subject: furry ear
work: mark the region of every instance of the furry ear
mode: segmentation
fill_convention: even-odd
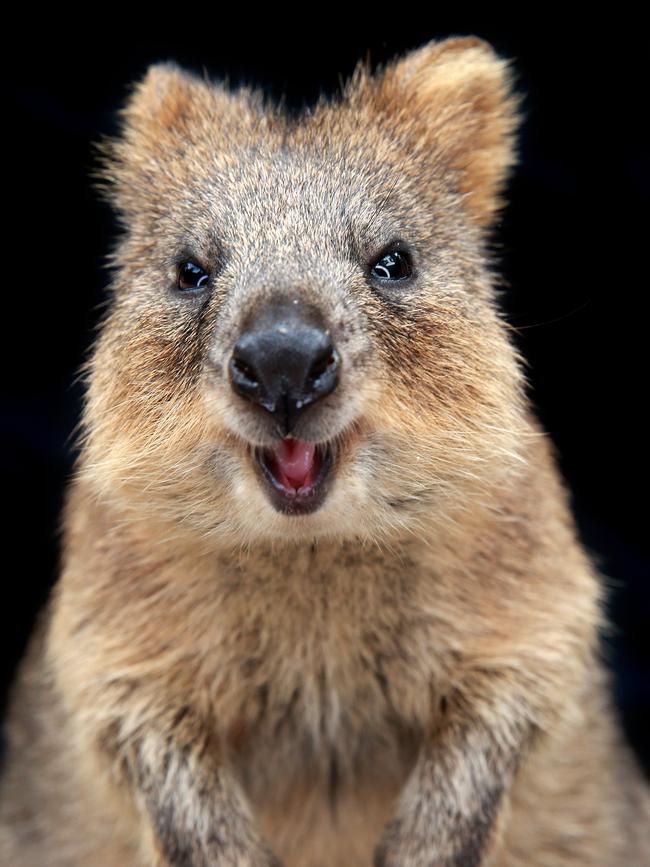
[[[134,85],[129,99],[120,112],[127,135],[136,132],[142,135],[164,135],[175,129],[179,132],[190,106],[199,107],[202,90],[204,99],[208,97],[209,86],[193,75],[183,70],[173,62],[169,61],[151,65],[142,79]]]
[[[396,136],[406,139],[421,160],[434,160],[455,173],[457,186],[474,221],[481,227],[489,226],[502,202],[499,195],[511,167],[516,161],[514,134],[519,122],[520,96],[513,91],[512,73],[508,61],[500,58],[486,41],[473,37],[431,42],[386,66],[373,77],[358,72],[350,86],[371,97],[374,108],[387,119]]]
[[[164,62],[151,65],[142,79],[134,84],[125,105],[118,111],[121,134],[117,137],[105,137],[94,145],[100,168],[90,174],[96,179],[95,188],[124,215],[141,210],[141,196],[143,185],[151,184],[163,169],[172,179],[186,147],[200,131],[212,122],[218,112],[220,95],[215,86],[182,69],[173,62]]]

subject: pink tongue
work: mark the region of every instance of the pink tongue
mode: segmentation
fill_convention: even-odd
[[[314,471],[315,444],[289,438],[283,440],[276,446],[272,450],[277,472],[277,477],[281,484],[288,488],[299,488],[313,481]]]

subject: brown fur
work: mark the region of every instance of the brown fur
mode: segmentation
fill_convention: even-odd
[[[341,97],[293,119],[248,89],[232,92],[165,64],[152,67],[123,110],[123,136],[104,145],[101,179],[126,228],[113,254],[113,298],[91,358],[81,458],[66,504],[62,576],[14,689],[0,820],[0,861],[20,867],[155,865],[162,867],[325,867],[584,867],[642,867],[650,857],[650,795],[619,732],[598,647],[603,590],[579,542],[548,440],[528,410],[521,369],[496,306],[486,241],[513,156],[518,107],[508,65],[477,38],[429,44],[374,74],[360,66]],[[340,385],[301,420],[300,438],[337,442],[336,479],[323,505],[311,515],[287,516],[274,510],[252,469],[249,444],[270,445],[274,435],[227,384],[227,361],[245,320],[266,298],[294,297],[320,307],[342,358]],[[376,291],[366,277],[366,264],[396,237],[410,243],[417,273],[407,289]],[[213,274],[206,299],[173,293],[177,259],[191,256]]]

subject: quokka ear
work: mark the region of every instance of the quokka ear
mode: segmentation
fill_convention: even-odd
[[[148,182],[152,182],[162,169],[173,177],[175,171],[173,163],[182,157],[185,147],[206,124],[213,123],[218,113],[220,95],[214,85],[182,69],[173,62],[162,62],[150,66],[143,78],[134,84],[124,106],[118,112],[120,133],[118,137],[105,137],[94,144],[99,168],[90,175],[96,179],[95,188],[123,214],[128,214],[132,209],[136,212],[142,207],[140,197]]]
[[[512,72],[509,61],[499,57],[488,43],[474,36],[431,42],[386,66],[373,76],[358,69],[349,87],[362,99],[369,97],[374,107],[387,121],[390,129],[412,146],[425,172],[428,159],[453,172],[457,186],[474,221],[481,227],[489,226],[502,202],[500,194],[510,169],[516,161],[514,134],[520,121],[521,96],[514,92]]]
[[[133,86],[130,97],[120,112],[123,119],[126,132],[155,135],[164,134],[174,129],[178,130],[191,106],[196,110],[201,106],[201,91],[205,101],[209,96],[210,86],[192,74],[183,70],[171,60],[151,65],[142,79]]]

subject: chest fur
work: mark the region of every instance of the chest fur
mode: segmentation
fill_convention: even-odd
[[[262,799],[264,791],[279,791],[279,778],[290,780],[292,790],[321,788],[327,794],[346,787],[347,777],[376,779],[377,785],[402,778],[415,757],[420,735],[429,718],[440,663],[434,618],[425,614],[416,600],[413,564],[405,559],[388,562],[382,558],[351,559],[342,552],[336,557],[321,557],[313,551],[286,562],[280,571],[276,560],[223,566],[211,653],[204,656],[204,683],[211,683],[211,705],[230,759],[254,800]]]
[[[202,560],[155,557],[137,562],[132,554],[116,559],[114,545],[109,553],[94,547],[92,553],[106,578],[102,594],[86,586],[87,558],[78,570],[73,562],[58,608],[54,641],[60,677],[70,693],[94,689],[93,710],[104,728],[123,715],[146,722],[153,712],[173,720],[185,707],[198,715],[222,743],[226,759],[238,767],[239,777],[261,792],[272,777],[296,780],[302,776],[311,791],[316,778],[328,786],[347,770],[357,778],[380,767],[393,774],[407,765],[430,718],[448,660],[448,623],[442,622],[435,574],[425,572],[405,550],[391,556],[378,549],[308,547],[246,556],[227,555]],[[83,656],[70,650],[84,641]]]

